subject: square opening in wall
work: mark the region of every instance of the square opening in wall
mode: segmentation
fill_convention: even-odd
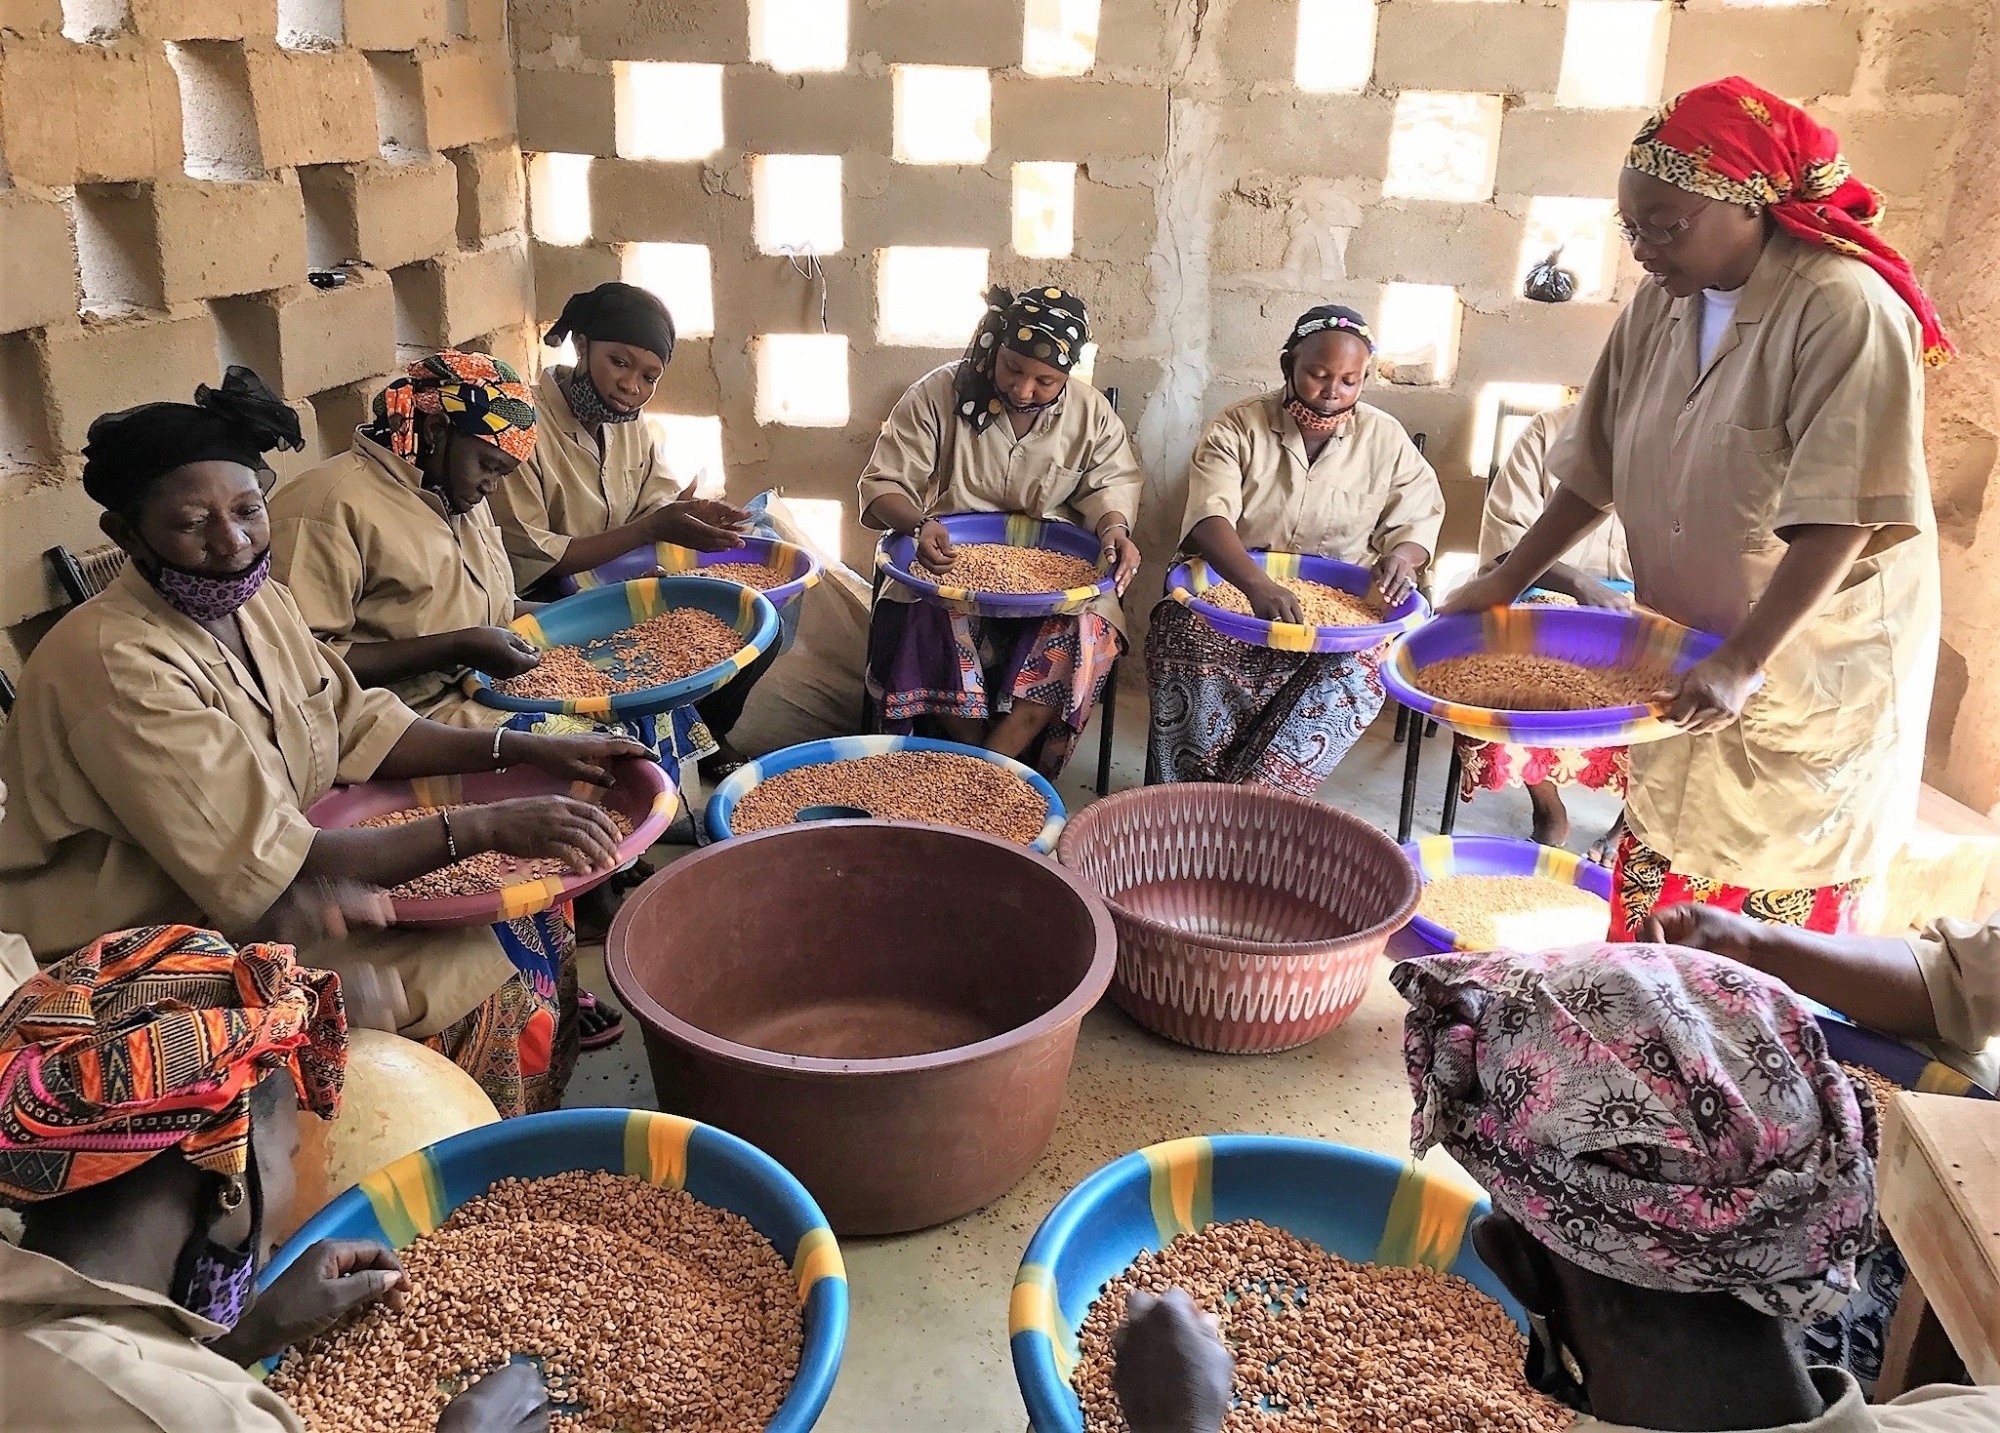
[[[320,50],[341,44],[344,40],[344,0],[277,0],[277,41],[284,48]]]
[[[1367,88],[1375,64],[1376,0],[1299,0],[1294,80],[1301,89],[1314,92],[1357,93]]]
[[[988,250],[978,248],[914,247],[885,247],[878,255],[878,340],[886,345],[960,349],[985,312],[983,295],[988,283]]]
[[[1067,257],[1074,248],[1074,199],[1077,164],[1069,162],[1023,162],[1012,165],[1012,245],[1016,253],[1025,257]]]
[[[27,333],[0,334],[0,470],[37,468],[53,464],[57,456],[47,404],[42,364]]]
[[[1387,381],[1400,384],[1449,386],[1455,373],[1462,306],[1455,288],[1445,285],[1391,283],[1384,287],[1378,324],[1378,369]]]
[[[847,65],[848,0],[750,0],[749,11],[751,58],[781,72],[840,71]]]
[[[758,251],[765,254],[836,253],[843,245],[841,159],[836,156],[806,155],[758,155],[752,162],[753,228]]]
[[[1095,387],[1095,362],[1099,354],[1099,346],[1094,340],[1083,344],[1079,349],[1077,360],[1071,372],[1071,377],[1088,386]]]
[[[621,263],[623,281],[654,293],[668,308],[678,337],[709,337],[715,332],[710,251],[705,245],[674,243],[634,243],[624,246]]]
[[[276,311],[254,295],[209,301],[207,305],[216,330],[218,366],[222,371],[233,365],[249,367],[275,386],[281,382]]]
[[[721,499],[726,490],[722,443],[722,425],[719,417],[648,412],[645,417],[657,450],[674,479],[681,484],[694,483],[693,497]]]
[[[990,150],[990,72],[979,68],[898,64],[893,67],[894,159],[901,163],[939,165],[984,163]]]
[[[542,371],[559,367],[574,367],[578,361],[573,336],[567,336],[559,345],[552,347],[544,343],[536,345]]]
[[[1653,106],[1660,100],[1666,54],[1670,7],[1661,0],[1572,0],[1568,10],[1556,99],[1558,106],[1586,108],[1632,108]]]
[[[787,496],[782,499],[814,550],[823,557],[839,562],[844,561],[844,538],[848,523],[845,504],[839,500],[798,498]]]
[[[240,42],[202,41],[166,44],[167,59],[176,74],[180,96],[185,170],[191,177],[234,182],[264,177],[245,55]]]
[[[65,38],[78,43],[101,42],[131,28],[130,0],[61,0],[62,33]]]
[[[614,65],[615,150],[620,157],[659,160],[694,160],[707,158],[722,147],[724,140],[722,88],[724,68],[719,65],[652,62],[619,62]]]
[[[1100,0],[1028,0],[1025,6],[1022,68],[1027,74],[1040,77],[1083,75],[1094,65],[1100,17]]]
[[[409,349],[419,357],[446,347],[442,272],[435,262],[423,261],[390,270],[393,292],[397,343],[399,350]],[[399,351],[399,362],[405,361]]]
[[[384,51],[367,53],[374,91],[379,148],[383,156],[395,160],[409,160],[429,153],[427,124],[423,102],[421,76],[412,53]]]
[[[1518,260],[1518,279],[1524,282],[1530,269],[1561,247],[1560,266],[1576,274],[1575,300],[1599,300],[1609,295],[1615,273],[1612,244],[1614,201],[1593,198],[1536,196],[1531,199]]]
[[[153,208],[146,187],[138,184],[78,185],[69,204],[79,268],[81,312],[114,313],[138,308],[153,309],[165,307],[161,256]]]
[[[553,245],[574,246],[588,242],[592,218],[589,179],[592,156],[581,154],[546,152],[529,155],[527,165],[531,233],[539,240]]]
[[[841,334],[770,334],[757,337],[755,361],[756,375],[755,416],[758,423],[803,427],[845,427],[849,417],[848,338]]]
[[[1476,402],[1468,468],[1475,474],[1490,477],[1499,468],[1534,414],[1565,404],[1571,391],[1558,384],[1502,382],[1482,384]]]
[[[1502,108],[1498,95],[1405,91],[1397,99],[1393,118],[1387,171],[1382,190],[1383,196],[1482,203],[1493,195]]]

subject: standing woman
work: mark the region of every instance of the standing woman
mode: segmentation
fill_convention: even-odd
[[[1353,309],[1327,304],[1301,314],[1281,350],[1282,388],[1233,405],[1210,423],[1193,456],[1181,541],[1247,597],[1255,616],[1270,621],[1302,622],[1298,597],[1250,560],[1250,547],[1295,552],[1372,566],[1377,591],[1392,605],[1406,598],[1434,550],[1444,513],[1443,493],[1434,472],[1393,416],[1358,401],[1375,348],[1367,324]],[[1257,782],[1311,797],[1358,739],[1386,700],[1378,673],[1380,652],[1302,653],[1255,646],[1221,635],[1190,609],[1168,597],[1155,606],[1147,641],[1152,759],[1161,781]]]
[[[890,732],[911,733],[920,719],[931,718],[948,738],[1026,761],[1051,777],[1060,774],[1125,643],[1120,602],[1141,561],[1130,535],[1143,481],[1127,431],[1106,398],[1071,375],[1090,334],[1084,302],[1057,286],[1042,286],[1014,295],[1000,286],[987,291],[987,311],[962,358],[933,371],[908,389],[891,411],[858,484],[863,524],[914,537],[920,565],[943,576],[956,561],[951,540],[936,513],[996,511],[1087,526],[1099,536],[1104,564],[1116,575],[1117,596],[1100,596],[1079,614],[1012,620],[965,615],[922,601],[892,580],[884,583],[871,623],[867,680]]]
[[[1668,715],[1686,734],[1633,748],[1628,824],[1614,863],[1613,937],[1631,940],[1655,904],[1707,902],[1760,919],[1830,932],[1851,928],[1859,895],[1913,819],[1940,617],[1935,530],[1921,445],[1923,364],[1944,362],[1952,350],[1907,263],[1873,233],[1879,197],[1851,175],[1833,133],[1778,97],[1736,77],[1695,88],[1663,108],[1638,134],[1618,183],[1622,225],[1651,281],[1620,316],[1571,422],[1549,457],[1561,490],[1497,571],[1464,587],[1449,609],[1469,613],[1514,600],[1611,507],[1625,523],[1638,601],[1680,623],[1724,636],[1722,647],[1671,683]]]
[[[543,340],[552,349],[573,338],[578,362],[544,369],[533,390],[542,430],[533,450],[493,491],[490,502],[512,565],[518,593],[554,597],[554,580],[583,573],[636,549],[664,542],[709,552],[739,547],[747,513],[724,502],[685,500],[641,419],[673,354],[677,334],[670,313],[657,297],[638,286],[609,282],[571,296]],[[693,708],[678,708],[660,738],[680,760],[717,755],[741,763],[719,745],[733,727],[752,686],[776,657],[776,645],[748,669]],[[719,768],[709,763],[703,773],[713,778]]]

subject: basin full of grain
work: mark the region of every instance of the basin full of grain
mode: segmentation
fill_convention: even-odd
[[[1543,875],[1448,874],[1426,881],[1419,900],[1418,914],[1453,935],[1460,948],[1478,950],[1501,949],[1535,951],[1606,939],[1611,911],[1608,900],[1575,884]]]

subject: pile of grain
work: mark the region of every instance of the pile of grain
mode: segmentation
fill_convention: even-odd
[[[1894,1096],[1901,1091],[1901,1087],[1887,1077],[1869,1067],[1841,1062],[1841,1067],[1850,1077],[1870,1090],[1874,1097],[1879,1119],[1885,1119]]]
[[[1606,938],[1611,910],[1605,899],[1571,884],[1543,876],[1459,875],[1442,876],[1424,883],[1417,913],[1452,932],[1474,949],[1539,950]]]
[[[389,894],[396,899],[440,899],[482,894],[507,885],[572,875],[567,863],[558,858],[523,858],[499,852],[482,852],[392,887]],[[434,817],[440,812],[462,811],[471,803],[457,803],[444,806],[418,806],[368,817],[354,824],[359,828],[381,828],[399,826]],[[633,834],[633,824],[622,812],[605,808],[622,839]]]
[[[1384,611],[1365,598],[1325,584],[1300,578],[1274,578],[1298,597],[1307,625],[1318,627],[1346,627],[1378,624],[1384,620]],[[1248,598],[1232,584],[1221,583],[1200,594],[1201,600],[1234,613],[1254,616]]]
[[[769,591],[794,580],[789,572],[782,572],[766,564],[746,561],[719,563],[698,567],[689,575],[726,580],[763,591]]]
[[[1163,1251],[1143,1254],[1094,1301],[1079,1333],[1081,1358],[1074,1379],[1089,1433],[1127,1433],[1111,1384],[1111,1339],[1131,1290],[1181,1287],[1218,1320],[1236,1363],[1235,1403],[1222,1426],[1227,1433],[1552,1433],[1572,1426],[1572,1412],[1528,1387],[1522,1374],[1525,1340],[1500,1305],[1463,1279],[1429,1270],[1352,1264],[1280,1229],[1253,1220],[1218,1223],[1174,1239]]]
[[[1104,576],[1091,561],[1054,550],[987,543],[967,543],[954,546],[955,561],[944,574],[932,573],[918,565],[917,572],[935,581],[970,591],[1011,595],[1056,592],[1094,585]]]
[[[1426,695],[1463,705],[1505,711],[1564,711],[1595,710],[1646,704],[1672,679],[1665,671],[1636,668],[1595,668],[1545,656],[1517,653],[1475,653],[1432,662],[1418,669],[1414,686]]]
[[[803,767],[777,774],[754,786],[735,807],[730,826],[739,834],[790,824],[803,807],[822,804],[843,805],[867,810],[874,818],[930,822],[979,831],[1027,845],[1039,835],[1047,816],[1046,798],[1014,773],[979,758],[946,752],[900,751]]]
[[[775,1249],[742,1218],[629,1176],[572,1172],[538,1180],[505,1180],[455,1212],[442,1228],[401,1250],[410,1302],[400,1314],[381,1304],[288,1352],[267,1381],[314,1433],[430,1433],[448,1394],[518,1354],[543,1361],[562,1429],[755,1433],[771,1420],[797,1374],[804,1325],[792,1275]]]
[[[636,626],[578,645],[559,645],[542,652],[538,666],[528,672],[495,683],[495,689],[506,695],[525,699],[560,700],[624,694],[678,681],[721,663],[743,647],[744,637],[719,618],[693,607],[672,608]]]

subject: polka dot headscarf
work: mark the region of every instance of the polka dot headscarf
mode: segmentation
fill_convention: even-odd
[[[956,382],[956,413],[977,432],[982,432],[1006,409],[993,380],[996,351],[1003,346],[1067,374],[1072,370],[1090,336],[1083,300],[1056,285],[1027,289],[1016,295],[1003,287],[991,287],[986,296],[987,310],[966,351]]]

